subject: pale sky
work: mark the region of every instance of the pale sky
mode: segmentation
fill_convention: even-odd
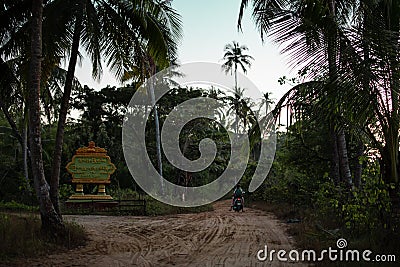
[[[263,44],[250,15],[250,10],[247,10],[243,22],[243,33],[237,31],[237,21],[240,3],[240,0],[173,0],[172,5],[182,17],[183,31],[183,38],[179,46],[179,59],[180,63],[185,63],[199,61],[206,62],[223,63],[222,58],[224,53],[223,49],[226,44],[234,41],[238,41],[240,45],[246,45],[249,49],[248,53],[256,59],[247,73],[247,77],[263,92],[272,92],[272,98],[277,100],[289,89],[289,85],[283,86],[279,85],[278,81],[279,77],[286,75],[291,77],[295,75],[294,71],[291,72],[288,63],[287,57],[280,55],[278,46],[268,39]],[[104,64],[103,69],[104,69],[102,78],[100,82],[92,80],[91,73],[90,62],[84,59],[81,67],[77,67],[75,74],[83,85],[87,85],[92,88],[99,89],[106,87],[107,85],[116,86],[120,85],[112,75]]]

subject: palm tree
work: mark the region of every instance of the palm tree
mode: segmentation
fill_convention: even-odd
[[[271,106],[274,102],[271,98],[271,96],[270,98],[271,93],[266,92],[263,94],[263,98],[261,99],[260,108],[264,105],[265,105],[266,113],[264,114],[268,114]]]
[[[337,19],[336,0],[329,0],[327,4],[328,8],[329,25],[333,25],[330,27],[323,27],[322,29],[324,38],[327,44],[328,71],[329,83],[333,86],[331,87],[338,88],[337,83],[338,61],[339,52],[338,37],[338,32],[337,27],[335,23]],[[343,129],[335,130],[334,125],[331,125],[331,133],[333,141],[333,154],[334,164],[337,164],[337,159],[339,159],[339,164],[341,173],[344,180],[349,186],[352,184],[351,175],[347,153],[346,140],[345,134]],[[337,169],[334,165],[335,170],[333,173],[338,177]]]
[[[101,71],[101,56],[103,55],[107,61],[107,65],[119,76],[127,69],[138,62],[145,61],[143,51],[150,55],[158,65],[163,67],[168,66],[170,60],[176,56],[177,41],[180,37],[180,23],[179,16],[170,6],[169,1],[142,0],[132,1],[92,1],[78,0],[71,2],[56,0],[48,2],[44,7],[45,18],[42,22],[45,29],[43,36],[43,59],[42,69],[46,70],[43,74],[51,74],[51,68],[57,67],[65,54],[69,54],[69,62],[59,115],[50,183],[50,194],[55,210],[59,215],[58,194],[58,187],[65,122],[69,107],[69,103],[79,46],[83,47],[90,56],[93,63],[93,75],[97,76]],[[5,57],[20,56],[24,58],[28,58],[26,37],[28,32],[30,20],[26,18],[25,14],[29,14],[30,10],[26,5],[26,1],[21,2],[17,1],[2,5],[0,11],[5,19],[0,22],[1,36],[0,54]],[[40,83],[45,84],[47,75],[42,75]],[[22,12],[14,12],[18,9]],[[52,39],[48,38],[52,33]]]
[[[310,63],[317,67],[310,76],[310,78],[320,79],[320,73],[325,73],[329,80],[323,85],[324,90],[338,90],[338,73],[342,58],[339,56],[340,42],[339,36],[340,30],[347,22],[352,9],[352,5],[346,5],[342,3],[337,4],[335,0],[305,1],[291,1],[253,0],[253,16],[259,29],[262,40],[266,34],[273,36],[275,41],[286,46],[283,51],[293,57],[293,65],[298,66],[310,66]],[[351,185],[351,176],[347,154],[346,140],[343,128],[337,127],[337,118],[343,115],[343,106],[337,97],[333,97],[331,105],[330,115],[323,118],[331,125],[332,133],[332,171],[331,176],[338,181],[341,173],[342,180]],[[242,0],[240,10],[238,22],[238,28],[241,29],[241,22],[244,10],[249,4],[250,0]],[[295,89],[304,88],[313,89],[313,87],[301,87],[299,86]],[[315,83],[320,86],[322,83]]]
[[[65,123],[68,111],[73,79],[81,41],[91,57],[93,64],[93,76],[98,75],[101,70],[101,62],[100,57],[102,52],[107,60],[107,64],[114,70],[115,74],[121,78],[125,70],[129,69],[132,65],[142,65],[150,56],[158,65],[163,67],[168,66],[171,59],[176,56],[176,44],[180,36],[180,22],[179,17],[166,1],[143,0],[139,1],[119,1],[94,3],[90,1],[80,0],[77,6],[68,68],[60,110],[53,159],[51,181],[51,197],[59,213],[58,196],[58,188]]]
[[[398,153],[399,147],[399,123],[400,119],[399,100],[400,78],[398,68],[400,63],[398,57],[399,50],[398,43],[400,39],[400,18],[398,2],[386,1],[362,1],[358,7],[356,22],[352,29],[353,34],[348,31],[343,34],[346,39],[347,51],[346,57],[348,61],[349,71],[342,74],[340,78],[345,81],[348,89],[342,97],[346,102],[350,110],[357,111],[357,117],[347,113],[346,118],[364,132],[372,143],[379,151],[382,158],[383,165],[381,169],[385,182],[399,185],[399,157]]]
[[[61,218],[57,213],[51,201],[49,190],[49,186],[45,178],[42,156],[41,131],[40,112],[40,93],[41,71],[42,49],[42,24],[43,4],[43,0],[36,0],[32,2],[31,35],[31,50],[30,71],[28,96],[28,100],[27,104],[29,112],[29,134],[31,146],[31,156],[34,184],[39,202],[40,211],[42,223],[42,228],[51,233],[56,234],[61,232],[65,229]]]
[[[148,1],[147,9],[152,12],[145,12],[145,24],[149,25],[148,35],[153,37],[143,42],[137,42],[135,57],[136,61],[131,63],[124,71],[121,80],[126,81],[135,78],[142,84],[159,70],[169,67],[176,67],[177,51],[177,42],[181,37],[181,23],[180,16],[170,6],[170,1]],[[149,97],[154,110],[156,146],[158,167],[160,176],[161,194],[165,193],[164,187],[162,159],[160,131],[158,110],[155,101],[154,85],[151,83],[149,87]],[[181,75],[180,73],[174,72],[175,75]],[[136,8],[134,5],[133,10]],[[146,9],[145,5],[144,10]]]
[[[246,122],[247,111],[244,115],[245,110],[249,111],[247,106],[243,98],[243,93],[244,89],[240,89],[238,86],[237,74],[238,66],[239,65],[244,73],[247,73],[247,67],[251,67],[251,60],[255,59],[251,56],[244,53],[249,49],[244,45],[240,46],[238,42],[234,41],[233,40],[232,44],[227,44],[224,48],[224,54],[223,58],[224,62],[221,68],[227,73],[225,74],[234,72],[235,82],[234,92],[234,96],[227,98],[236,114],[235,119],[235,133],[238,133],[239,129],[239,117],[244,118],[245,124]]]
[[[235,77],[235,90],[238,86],[237,77],[237,73],[238,65],[240,66],[242,70],[246,75],[247,71],[247,67],[251,67],[251,60],[255,60],[252,56],[245,54],[245,51],[249,51],[248,50],[247,46],[244,45],[240,46],[238,42],[234,41],[233,40],[232,44],[227,44],[224,48],[224,52],[223,60],[225,61],[222,66],[222,68],[225,72],[226,73],[231,72],[231,75],[233,70]]]
[[[234,90],[234,92],[233,96],[228,96],[224,97],[228,102],[231,107],[230,107],[229,111],[232,110],[234,111],[236,115],[235,120],[235,133],[239,133],[239,120],[243,120],[243,130],[246,131],[248,126],[255,122],[255,119],[252,113],[252,112],[251,108],[253,104],[251,101],[251,99],[244,96],[244,89],[243,89],[239,87]]]
[[[86,9],[86,1],[82,0],[77,3],[77,12],[73,29],[72,44],[70,52],[70,57],[64,86],[64,90],[61,102],[61,105],[59,114],[57,130],[55,142],[55,148],[53,154],[52,174],[50,180],[50,193],[53,204],[57,213],[61,215],[59,204],[59,191],[58,189],[61,163],[62,149],[66,119],[69,107],[70,98],[72,90],[72,83],[74,76],[75,68],[77,61],[81,37],[81,32],[83,28],[83,16]]]

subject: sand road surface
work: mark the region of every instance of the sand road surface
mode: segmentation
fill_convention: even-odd
[[[229,212],[229,201],[221,201],[214,205],[215,211],[196,214],[188,214],[152,217],[124,216],[65,216],[65,220],[71,220],[83,225],[88,231],[90,240],[85,247],[24,262],[22,266],[164,266],[298,266],[299,263],[280,262],[276,259],[272,261],[259,261],[256,256],[258,251],[268,244],[268,249],[284,249],[288,251],[294,248],[293,241],[285,232],[285,225],[279,222],[273,215],[253,209],[245,209],[244,213]]]

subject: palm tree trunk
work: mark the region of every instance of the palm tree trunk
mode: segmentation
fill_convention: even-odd
[[[235,78],[235,91],[236,91],[238,87],[237,78],[237,65],[235,62],[235,68],[234,72]]]
[[[362,140],[359,140],[356,149],[356,158],[354,170],[354,184],[356,188],[361,188],[362,168],[362,163],[360,163],[360,157],[362,157],[364,153],[364,145]],[[368,18],[367,12],[364,12],[363,19],[363,40],[362,38],[363,46],[363,52],[364,60],[365,62],[369,62],[370,58],[370,49],[368,39],[368,26],[367,24],[369,23]],[[370,80],[368,75],[365,75],[367,76],[363,78],[363,89],[367,92],[369,91],[370,87]],[[362,6],[365,3],[361,3]],[[365,8],[367,7],[362,7]]]
[[[235,133],[237,134],[239,131],[239,122],[238,118],[239,110],[239,104],[237,108],[235,111],[236,112],[235,117]],[[235,94],[239,93],[238,92],[237,77],[237,65],[235,62],[235,68],[234,72],[235,78],[235,88],[234,90]],[[238,97],[238,95],[234,95],[236,96],[234,97]]]
[[[29,177],[29,173],[28,154],[28,127],[26,123],[27,122],[24,122],[23,137],[23,147],[22,145],[23,159],[24,173],[26,184],[26,188],[28,192],[31,192],[30,182]]]
[[[56,234],[64,231],[64,226],[61,218],[56,212],[50,198],[49,190],[49,186],[45,178],[42,156],[41,127],[40,116],[40,93],[41,71],[42,49],[42,24],[43,0],[33,0],[32,5],[31,36],[31,51],[30,68],[27,106],[29,111],[29,127],[31,150],[31,160],[33,173],[34,184],[39,203],[42,225],[42,229],[49,233]]]
[[[0,98],[0,106],[8,122],[11,127],[13,134],[17,139],[21,146],[23,155],[24,169],[24,174],[26,185],[26,191],[31,193],[31,189],[29,177],[29,172],[28,170],[29,166],[28,161],[28,157],[30,153],[27,140],[28,136],[28,127],[25,120],[26,116],[25,109],[24,110],[24,128],[22,134],[22,136],[20,133],[15,122],[14,122],[3,101],[2,102]]]
[[[391,70],[392,74],[391,87],[391,99],[392,109],[390,121],[389,136],[388,145],[390,144],[389,148],[391,176],[391,181],[389,182],[399,185],[399,175],[398,171],[399,163],[399,128],[400,112],[399,108],[400,104],[400,96],[399,92],[400,88],[399,84],[400,82],[400,65],[397,56],[399,52],[398,44],[396,43],[393,53],[395,53],[390,60]],[[399,27],[396,25],[393,30],[396,34],[395,40],[399,40]],[[400,20],[395,20],[393,24],[397,23],[398,24]]]
[[[347,152],[347,148],[346,143],[345,134],[343,130],[338,131],[338,149],[340,168],[341,176],[346,185],[350,188],[352,184],[351,173],[349,165],[349,161]]]
[[[77,15],[74,28],[73,39],[71,50],[71,54],[65,81],[64,88],[59,115],[55,144],[53,155],[52,170],[50,184],[50,193],[51,199],[57,213],[61,216],[59,201],[59,189],[60,171],[62,155],[62,149],[64,138],[66,119],[68,112],[71,93],[75,70],[79,49],[82,26],[84,7],[85,6],[84,1],[80,1],[81,8],[77,9],[80,11]]]
[[[330,131],[331,132],[332,150],[331,169],[331,177],[336,185],[338,185],[340,182],[340,174],[339,161],[339,157],[337,143],[337,136],[336,132],[332,127]]]
[[[19,131],[18,130],[16,123],[13,120],[10,113],[9,113],[7,108],[4,102],[0,99],[0,107],[4,114],[12,130],[13,134],[17,139],[21,146],[23,146],[23,139]]]
[[[328,57],[329,72],[330,86],[336,88],[337,80],[337,51],[338,47],[337,42],[337,35],[336,28],[332,26],[332,29],[327,30],[326,35],[328,45],[327,49]],[[343,130],[339,130],[333,137],[337,139],[332,142],[337,144],[337,148],[339,159],[339,163],[340,173],[342,174],[342,178],[346,183],[351,184],[351,175],[347,153],[345,134]],[[329,0],[328,4],[331,18],[334,22],[336,14],[336,4],[335,0]],[[333,159],[334,162],[337,159]]]
[[[161,147],[159,119],[157,105],[156,105],[154,89],[153,81],[151,81],[150,90],[150,94],[152,106],[154,107],[155,130],[156,134],[156,143],[157,159],[159,171],[160,179],[161,190],[161,194],[165,193],[164,185],[164,181],[162,175],[163,175],[162,168],[162,162]]]
[[[362,141],[359,141],[359,142],[356,149],[356,160],[354,170],[354,183],[355,187],[360,188],[361,186],[362,169],[362,165],[360,162],[360,157],[362,157],[364,153],[364,145]]]
[[[157,159],[159,171],[160,179],[161,192],[160,192],[163,196],[165,193],[165,187],[163,177],[162,157],[161,150],[160,129],[158,111],[155,99],[155,95],[154,80],[150,80],[150,92],[149,92],[151,99],[151,105],[153,106],[154,110],[155,129],[156,135],[156,145]],[[151,76],[155,75],[156,69],[155,63],[154,62],[150,56],[148,56],[148,61],[150,73]]]
[[[388,154],[387,152],[388,157],[385,161],[386,164],[388,164],[390,172],[388,177],[386,177],[386,182],[391,183],[398,185],[399,181],[398,167],[399,161],[399,139],[398,134],[399,128],[394,126],[390,129],[389,130],[389,134],[386,146],[387,148]],[[394,122],[390,123],[394,125]]]

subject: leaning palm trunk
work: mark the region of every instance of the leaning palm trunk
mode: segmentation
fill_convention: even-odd
[[[19,131],[18,130],[16,123],[13,120],[7,108],[5,103],[0,99],[0,107],[4,114],[12,130],[13,134],[17,139],[21,146],[23,146],[23,139]]]
[[[80,39],[82,29],[82,25],[84,8],[84,1],[80,1],[81,7],[79,10],[80,11],[77,15],[73,36],[73,40],[71,50],[71,54],[65,81],[64,88],[60,110],[59,115],[56,137],[53,158],[51,178],[50,184],[51,188],[50,191],[51,199],[57,213],[61,216],[59,201],[59,183],[60,171],[62,155],[62,149],[64,138],[66,119],[68,113],[73,81],[77,59],[79,51]]]
[[[24,128],[21,136],[20,132],[19,132],[16,124],[11,117],[11,115],[8,111],[3,101],[2,102],[0,98],[0,106],[8,122],[11,127],[13,134],[17,139],[21,146],[23,154],[24,168],[24,173],[26,184],[26,191],[31,192],[28,167],[28,155],[29,153],[27,137],[28,138],[28,131],[27,127],[28,127],[25,120],[26,113],[24,113]]]
[[[40,92],[41,70],[42,48],[42,22],[43,0],[36,0],[32,2],[31,40],[31,50],[30,69],[28,93],[28,100],[27,105],[29,113],[29,133],[31,149],[31,161],[33,173],[34,184],[39,203],[42,225],[42,229],[50,233],[56,234],[61,232],[65,229],[61,218],[56,212],[50,198],[49,190],[49,186],[45,178],[43,165],[42,154],[40,110]]]

